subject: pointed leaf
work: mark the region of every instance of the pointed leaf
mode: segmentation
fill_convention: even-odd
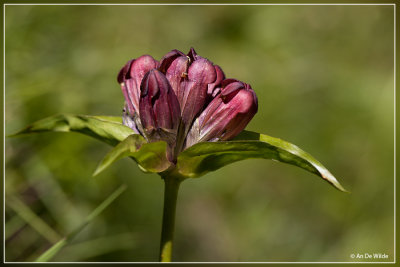
[[[262,158],[275,160],[297,166],[315,174],[319,176],[331,184],[336,188],[342,191],[346,191],[329,171],[320,163],[309,154],[302,150],[298,147],[290,143],[280,139],[257,133],[248,131],[244,131],[232,141],[220,142],[205,142],[199,143],[185,150],[178,156],[177,169],[183,176],[190,177],[200,177],[208,172],[216,170],[228,164],[241,160],[252,158]]]
[[[114,146],[131,134],[133,133],[133,130],[122,124],[122,118],[119,117],[105,116],[71,115],[72,114],[59,114],[35,122],[29,126],[10,136],[15,136],[25,134],[50,131],[59,132],[79,132],[88,135]]]
[[[164,171],[170,167],[171,163],[167,160],[166,155],[167,143],[163,141],[148,143],[146,141],[141,135],[134,134],[129,136],[112,149],[105,157],[99,165],[94,173],[94,176],[101,172],[113,163],[118,160],[125,157],[132,157],[139,165],[143,171],[156,173]]]

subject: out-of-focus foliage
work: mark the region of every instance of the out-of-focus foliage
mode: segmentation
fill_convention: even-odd
[[[5,100],[6,133],[10,134],[36,120],[58,113],[69,113],[118,116],[122,114],[123,96],[115,78],[119,70],[129,59],[148,53],[158,59],[172,48],[187,51],[192,46],[200,53],[222,67],[227,75],[250,83],[258,95],[260,110],[246,129],[282,138],[298,145],[321,161],[353,194],[340,193],[301,169],[258,159],[238,162],[198,179],[188,180],[182,184],[178,202],[174,253],[176,261],[351,261],[351,253],[386,253],[393,260],[394,227],[393,222],[393,124],[394,116],[393,53],[393,6],[5,6],[6,83]],[[52,245],[48,238],[30,227],[7,202],[7,196],[17,197],[59,235],[63,236],[79,224],[85,216],[122,183],[128,184],[127,191],[55,257],[55,261],[157,261],[162,211],[163,183],[156,174],[145,174],[129,159],[121,160],[94,179],[90,176],[110,147],[96,140],[79,134],[48,133],[6,140],[6,261],[31,261]]]

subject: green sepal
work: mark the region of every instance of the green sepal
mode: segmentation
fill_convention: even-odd
[[[164,171],[171,166],[171,162],[167,160],[166,155],[167,143],[163,141],[148,143],[146,141],[141,135],[134,134],[129,136],[113,148],[104,158],[100,163],[95,171],[93,175],[97,175],[108,167],[113,163],[122,158],[126,157],[130,157],[134,159],[139,165],[140,169],[146,172],[155,173],[159,173]]]

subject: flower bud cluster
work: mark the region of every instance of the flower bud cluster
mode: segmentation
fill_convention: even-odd
[[[258,108],[256,95],[250,85],[234,79],[226,79],[222,69],[207,59],[199,56],[192,47],[187,55],[177,50],[172,50],[158,61],[148,55],[144,55],[138,58],[128,61],[118,74],[118,80],[125,98],[125,104],[123,118],[123,123],[133,129],[135,133],[142,135],[149,142],[164,140],[168,145],[167,157],[170,161],[174,162],[179,152],[199,142],[227,140],[232,139],[243,130],[256,113]]]

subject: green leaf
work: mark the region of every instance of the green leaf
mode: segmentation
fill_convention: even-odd
[[[170,167],[171,163],[167,160],[166,155],[167,143],[163,141],[148,143],[145,140],[141,135],[134,134],[129,136],[110,151],[100,163],[94,173],[94,176],[101,172],[113,163],[118,160],[125,157],[130,157],[134,159],[139,165],[143,171],[147,172],[158,173],[164,171]]]
[[[130,135],[134,133],[132,129],[122,124],[122,120],[120,117],[104,116],[73,115],[70,114],[58,114],[35,122],[27,127],[16,133],[10,136],[50,131],[59,132],[78,132],[93,137],[111,145],[116,145]]]
[[[95,209],[93,210],[79,226],[66,236],[60,240],[48,249],[35,260],[37,262],[48,262],[79,233],[91,222],[106,208],[118,197],[126,190],[126,185],[122,185],[116,190],[106,199]]]
[[[290,143],[280,139],[257,133],[248,131],[244,131],[232,141],[218,142],[203,142],[195,145],[182,152],[178,157],[177,165],[177,169],[180,174],[186,177],[199,177],[207,173],[218,169],[228,164],[241,160],[252,158],[262,158],[275,160],[297,166],[315,174],[319,176],[331,184],[336,188],[342,191],[346,191],[329,171],[325,167],[309,154],[302,150],[298,147]]]

